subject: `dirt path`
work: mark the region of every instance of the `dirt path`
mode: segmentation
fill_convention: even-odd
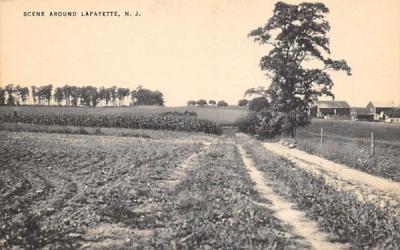
[[[207,143],[204,143],[204,147],[202,148],[201,152],[195,153],[190,156],[182,162],[178,168],[174,169],[173,173],[170,174],[169,178],[168,178],[164,181],[160,183],[160,186],[165,188],[172,189],[176,187],[184,178],[186,175],[186,171],[193,165],[193,161],[195,161],[199,156],[199,154],[203,154],[207,152],[211,144]]]
[[[96,249],[107,248],[111,249],[123,246],[128,243],[134,248],[146,245],[153,236],[154,230],[152,227],[140,229],[129,228],[116,224],[101,224],[96,227],[88,230],[86,237],[87,242],[82,243],[82,249]],[[179,166],[169,173],[167,178],[161,180],[157,183],[159,187],[152,187],[162,192],[168,192],[176,187],[185,177],[188,170],[193,166],[193,162],[197,160],[200,155],[206,153],[209,148],[210,143],[206,142],[203,142],[203,148],[198,152],[194,153],[180,163]],[[143,214],[144,218],[149,215],[160,212],[161,207],[159,202],[152,201],[150,202],[146,202],[132,209],[132,212],[136,214]]]
[[[348,249],[351,247],[347,244],[333,243],[328,241],[330,235],[319,230],[318,223],[307,218],[304,212],[302,212],[294,208],[294,204],[286,200],[274,192],[270,186],[273,185],[268,179],[264,178],[265,173],[260,171],[255,167],[252,159],[248,157],[244,149],[238,144],[239,151],[242,157],[242,159],[249,173],[251,178],[255,183],[256,190],[261,194],[263,198],[268,200],[273,204],[261,203],[259,204],[269,208],[275,211],[275,216],[280,220],[292,226],[293,232],[301,237],[315,249]]]
[[[386,203],[396,207],[400,204],[400,183],[392,181],[363,172],[325,159],[305,152],[297,149],[290,149],[278,143],[263,143],[263,146],[268,150],[284,157],[288,159],[298,166],[308,171],[318,175],[323,175],[328,183],[335,186],[340,190],[344,190],[351,191],[357,195],[361,200],[382,201],[381,206],[384,206]]]

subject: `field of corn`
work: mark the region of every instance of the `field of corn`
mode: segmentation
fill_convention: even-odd
[[[106,115],[86,114],[75,114],[63,113],[65,114],[47,113],[42,114],[38,113],[19,113],[15,111],[12,113],[0,114],[0,122],[9,123],[23,123],[43,125],[50,125],[88,127],[106,127],[142,129],[167,130],[182,131],[192,131],[216,134],[221,134],[221,129],[217,124],[208,120],[200,119],[191,113],[170,113],[156,114],[149,116]]]
[[[16,132],[0,131],[0,241],[0,248],[35,248],[60,249],[71,248],[94,249],[217,249],[334,249],[365,248],[398,249],[400,245],[400,195],[376,197],[372,199],[360,199],[356,190],[365,188],[356,183],[345,184],[353,188],[344,189],[331,183],[328,175],[323,171],[318,173],[312,172],[266,149],[261,143],[247,136],[233,133],[220,135],[187,132],[101,128],[100,133],[96,133],[96,128],[86,128],[89,135],[75,134]],[[382,207],[381,202],[391,200]],[[271,188],[270,194],[265,191],[267,187]],[[282,208],[282,203],[291,205]],[[248,165],[253,162],[253,169]]]
[[[147,106],[119,107],[98,107],[94,108],[82,107],[68,107],[46,106],[13,106],[15,107],[0,106],[0,114],[6,114],[13,115],[14,111],[21,115],[30,114],[49,114],[62,115],[66,114],[73,115],[88,115],[111,116],[132,116],[137,117],[152,116],[167,113],[196,113],[198,119],[211,121],[219,125],[225,125],[229,126],[237,124],[238,121],[245,118],[249,112],[247,107],[230,106],[226,107],[213,107],[209,106],[203,107],[196,107],[192,106],[182,107]]]

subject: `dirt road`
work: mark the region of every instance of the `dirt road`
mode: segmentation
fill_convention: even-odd
[[[290,149],[278,143],[263,143],[264,148],[290,160],[298,166],[312,173],[324,176],[327,182],[342,190],[347,190],[352,191],[362,200],[374,200],[379,199],[383,202],[380,205],[390,204],[392,206],[398,206],[400,203],[400,183],[392,181],[350,168],[344,165],[333,162],[297,149]]]
[[[272,204],[262,203],[261,204],[273,210],[276,217],[280,220],[286,223],[292,227],[294,233],[304,238],[306,243],[310,244],[313,249],[349,249],[349,244],[334,243],[329,241],[330,235],[321,231],[320,230],[317,222],[306,217],[305,213],[295,208],[294,204],[274,192],[271,187],[274,183],[264,177],[268,174],[261,171],[256,168],[252,159],[248,156],[243,148],[238,144],[239,151],[242,157],[243,162],[251,178],[255,182],[256,189],[264,198],[269,200]]]

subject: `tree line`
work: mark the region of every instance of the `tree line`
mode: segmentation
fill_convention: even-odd
[[[228,103],[223,100],[221,100],[217,102],[214,100],[209,100],[208,103],[205,99],[201,99],[197,101],[193,100],[191,100],[187,101],[187,106],[200,106],[200,107],[209,105],[212,106],[228,106]]]
[[[43,105],[74,106],[72,107],[81,106],[93,107],[100,106],[126,106],[128,99],[130,105],[155,105],[164,106],[164,98],[162,93],[158,91],[154,91],[146,89],[140,86],[133,90],[126,88],[113,86],[111,87],[102,87],[98,88],[91,86],[84,86],[82,87],[66,85],[54,88],[52,84],[36,87],[38,86],[22,87],[18,85],[8,84],[4,88],[0,87],[0,105],[6,105],[10,106],[21,105],[26,105],[29,98],[31,98],[33,105]]]

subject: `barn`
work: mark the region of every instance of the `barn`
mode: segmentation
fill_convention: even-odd
[[[310,109],[310,115],[311,117],[324,118],[350,118],[351,109],[349,104],[345,101],[317,101]]]
[[[371,110],[365,107],[352,107],[351,110],[351,115],[352,119],[356,120],[365,121],[373,121],[374,119],[374,113],[370,111]]]
[[[370,112],[374,114],[374,119],[377,120],[385,120],[388,113],[390,113],[394,111],[395,109],[395,104],[392,102],[378,102],[370,101],[367,105],[367,107]]]

